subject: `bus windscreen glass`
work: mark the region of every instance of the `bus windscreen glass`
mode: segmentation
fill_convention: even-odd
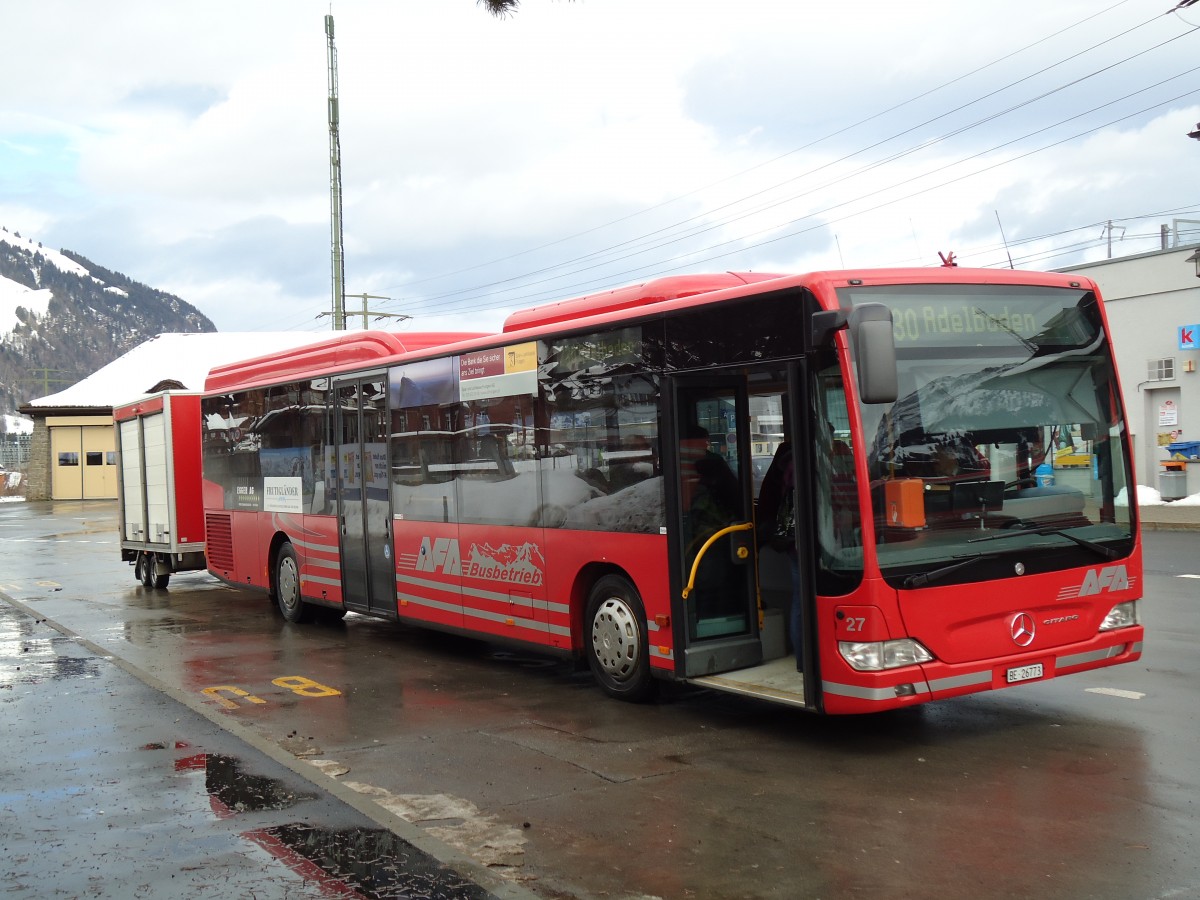
[[[899,587],[914,587],[937,580],[966,582],[1012,574],[1015,556],[1031,573],[1084,564],[1129,553],[1134,537],[1129,491],[1131,474],[1114,364],[1098,302],[1090,291],[1053,286],[973,285],[902,285],[850,287],[840,290],[843,306],[881,302],[892,310],[900,390],[895,403],[860,405],[870,484],[874,536],[880,568],[888,581]],[[861,565],[861,554],[850,554],[841,564]]]

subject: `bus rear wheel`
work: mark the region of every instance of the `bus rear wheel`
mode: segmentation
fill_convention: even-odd
[[[644,606],[636,590],[628,580],[618,575],[607,575],[598,580],[590,593],[585,616],[585,643],[587,659],[593,675],[606,693],[616,698],[634,702],[646,701],[654,695],[657,685],[650,670]]]
[[[297,559],[293,546],[289,543],[284,543],[280,548],[277,555],[274,582],[275,598],[279,609],[285,620],[295,623],[302,623],[311,619],[311,607],[301,599],[299,571]]]

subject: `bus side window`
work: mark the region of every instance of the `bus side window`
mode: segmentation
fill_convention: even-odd
[[[532,423],[533,400],[529,395],[474,400],[464,405],[465,421],[471,424],[460,430],[457,444],[456,481],[461,522],[496,525],[533,526],[538,525],[539,487],[535,461],[515,459],[514,445]]]
[[[455,436],[444,419],[443,410],[437,405],[392,410],[389,450],[394,514],[405,519],[420,521],[457,522],[458,510],[453,449]]]

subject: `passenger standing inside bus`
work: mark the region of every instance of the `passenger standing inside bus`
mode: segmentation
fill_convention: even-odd
[[[690,516],[695,534],[706,537],[737,519],[739,486],[737,479],[726,460],[711,450],[707,430],[699,426],[692,426],[681,444],[680,456],[684,494],[683,503]]]
[[[763,480],[758,499],[756,529],[760,546],[768,543],[776,550],[786,554],[789,562],[791,589],[791,600],[789,614],[789,635],[796,657],[798,670],[803,670],[803,651],[801,638],[800,591],[799,565],[795,542],[795,481],[792,446],[788,440],[779,445]]]
[[[689,570],[704,543],[716,532],[738,520],[740,505],[740,488],[737,478],[724,458],[711,450],[708,431],[701,426],[690,426],[680,446],[682,503],[685,514],[684,530],[685,564]],[[728,552],[710,552],[705,555],[697,572],[696,587],[696,607],[701,618],[724,614],[739,594],[737,587],[739,576],[730,561]]]

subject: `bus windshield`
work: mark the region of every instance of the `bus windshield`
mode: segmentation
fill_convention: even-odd
[[[1084,565],[1128,555],[1135,539],[1129,495],[1131,469],[1113,359],[1096,295],[1080,288],[974,284],[861,286],[840,289],[843,307],[874,301],[892,310],[899,381],[898,399],[893,403],[860,405],[869,476],[874,538],[881,572],[894,587],[912,588],[936,581],[955,583],[1003,576]]]

